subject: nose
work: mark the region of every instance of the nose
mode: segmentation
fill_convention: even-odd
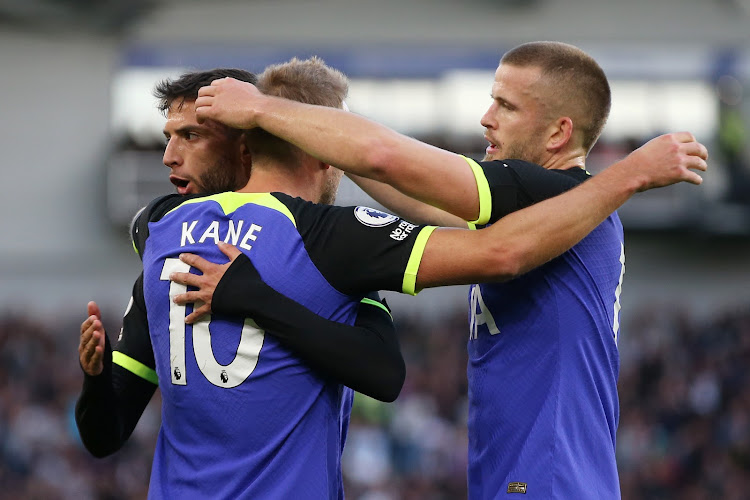
[[[494,110],[495,104],[493,103],[487,110],[481,118],[480,123],[483,127],[488,128],[494,128],[495,123],[494,118]]]
[[[182,159],[179,153],[177,145],[173,138],[170,138],[167,143],[164,151],[163,158],[163,162],[166,166],[171,168],[178,165],[182,164]]]

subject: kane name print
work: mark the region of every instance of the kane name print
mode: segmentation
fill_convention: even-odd
[[[236,221],[230,220],[227,222],[215,220],[211,221],[206,228],[198,227],[199,222],[204,225],[205,221],[194,220],[189,222],[186,221],[182,223],[182,227],[180,241],[180,247],[185,247],[186,245],[201,244],[207,241],[217,245],[221,241],[248,250],[252,248],[251,242],[256,242],[258,235],[256,234],[262,230],[262,226],[251,223],[247,223],[243,220]]]

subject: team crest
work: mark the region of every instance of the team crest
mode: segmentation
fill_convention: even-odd
[[[397,216],[383,212],[379,210],[362,206],[357,206],[354,210],[355,217],[364,225],[372,227],[383,227],[399,219]]]

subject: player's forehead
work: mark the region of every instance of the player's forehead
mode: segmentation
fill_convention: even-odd
[[[533,97],[535,92],[538,88],[537,83],[542,79],[541,69],[536,66],[520,66],[501,63],[496,70],[494,80],[492,86],[492,93],[493,97],[516,98],[522,98],[525,96]]]
[[[504,63],[501,63],[496,69],[494,77],[493,86],[498,85],[516,85],[527,86],[538,82],[542,76],[541,68],[537,66],[521,66]]]
[[[180,98],[174,100],[170,105],[166,113],[166,117],[165,128],[175,128],[185,124],[197,123],[197,117],[195,113],[195,101],[187,100]]]
[[[172,134],[176,131],[188,129],[208,131],[212,130],[217,131],[221,128],[221,125],[211,120],[206,120],[199,124],[195,110],[195,101],[193,100],[179,98],[172,102],[166,114],[166,120],[164,126],[164,133]]]

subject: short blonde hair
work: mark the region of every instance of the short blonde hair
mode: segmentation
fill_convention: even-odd
[[[326,65],[320,57],[314,56],[305,60],[294,58],[287,62],[268,66],[258,78],[257,88],[265,94],[288,99],[308,104],[337,108],[341,108],[348,93],[348,79],[343,73]],[[299,150],[287,142],[260,129],[252,129],[248,134],[248,144],[253,154],[271,156],[275,159],[286,162],[294,162]]]
[[[564,109],[570,110],[572,106],[581,113],[581,122],[575,124],[582,133],[582,144],[586,151],[590,150],[598,138],[607,120],[611,106],[611,91],[606,75],[597,62],[590,56],[575,46],[559,42],[539,41],[523,44],[507,52],[501,59],[501,64],[522,67],[539,67],[545,84],[554,87]]]

